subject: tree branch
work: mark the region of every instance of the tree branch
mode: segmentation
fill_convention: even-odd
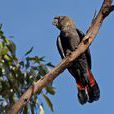
[[[105,18],[106,17],[114,10],[114,5],[110,5],[112,4],[112,0],[104,0],[104,1],[101,8],[99,12],[95,18],[92,22],[92,23],[87,32],[85,37],[83,39],[79,45],[77,49],[68,56],[65,58],[53,69],[41,79],[36,82],[31,86],[28,89],[21,97],[12,107],[8,112],[8,114],[15,114],[19,112],[28,102],[33,94],[40,92],[40,91],[50,83],[61,73],[76,59],[84,52],[86,51],[86,50],[91,44],[98,32],[100,27],[103,22],[103,21]]]

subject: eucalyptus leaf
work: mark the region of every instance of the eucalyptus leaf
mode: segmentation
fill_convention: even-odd
[[[25,57],[26,56],[32,52],[33,51],[33,47],[32,47],[25,53]]]
[[[46,64],[48,65],[46,66],[49,66],[53,68],[56,67],[50,62]]]
[[[42,105],[40,105],[39,108],[39,112],[40,114],[44,114],[44,109]]]
[[[16,45],[12,42],[14,41],[12,41],[7,38],[5,38],[5,42],[8,49],[12,55],[15,55],[16,47]]]
[[[1,30],[3,25],[1,23],[0,26],[0,30]]]
[[[52,94],[50,95],[55,95],[56,92],[54,87],[50,86],[48,86],[44,89],[46,89],[46,92]]]
[[[53,105],[51,101],[47,95],[43,94],[43,96],[45,100],[52,112],[54,112],[54,110]]]

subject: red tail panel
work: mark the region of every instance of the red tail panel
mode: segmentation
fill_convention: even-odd
[[[88,69],[87,73],[88,71],[88,74],[91,87],[95,85],[95,81],[96,82],[92,73],[90,69]]]
[[[82,84],[79,80],[77,83],[77,86],[80,91],[81,90],[85,90],[85,86],[84,88]]]

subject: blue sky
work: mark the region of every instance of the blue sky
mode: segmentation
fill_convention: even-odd
[[[59,32],[52,24],[52,20],[54,16],[62,15],[66,15],[72,17],[75,22],[78,28],[85,32],[89,26],[93,16],[96,9],[98,12],[103,0],[46,0],[8,0],[0,0],[0,21],[3,25],[3,29],[5,33],[8,37],[10,36],[14,36],[14,41],[17,45],[17,54],[19,58],[23,57],[25,51],[29,49],[30,47],[34,46],[33,55],[46,56],[46,61],[50,61],[55,65],[59,63],[61,59],[58,53],[56,46],[56,38]],[[114,107],[113,109],[114,101],[114,92],[113,88],[114,84],[113,82],[114,78],[113,74],[114,68],[114,51],[113,53],[114,47],[114,34],[113,30],[114,24],[114,14],[112,13],[105,21],[100,29],[99,33],[94,41],[91,46],[92,60],[92,70],[100,87],[101,91],[101,96],[100,100],[91,104],[87,104],[82,107],[78,102],[77,95],[77,91],[74,79],[70,75],[66,70],[53,82],[57,92],[55,96],[48,96],[51,98],[54,105],[55,112],[53,113],[45,106],[45,114],[84,114],[114,114]]]

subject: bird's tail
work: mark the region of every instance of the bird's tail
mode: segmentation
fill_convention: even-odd
[[[83,105],[84,104],[88,101],[88,97],[87,92],[85,87],[82,83],[82,81],[78,81],[77,83],[78,93],[78,99],[81,105],[82,104]]]
[[[77,81],[78,93],[78,97],[79,101],[81,104],[85,104],[87,102],[92,103],[93,101],[97,101],[99,99],[100,95],[100,90],[98,85],[90,69],[88,69],[87,72],[87,76],[86,80],[84,76],[81,78],[82,79]]]
[[[89,98],[88,102],[90,102],[90,103],[94,101],[97,101],[100,97],[100,90],[98,85],[90,69],[88,69],[87,73],[88,71],[88,77],[89,81],[87,90]]]

